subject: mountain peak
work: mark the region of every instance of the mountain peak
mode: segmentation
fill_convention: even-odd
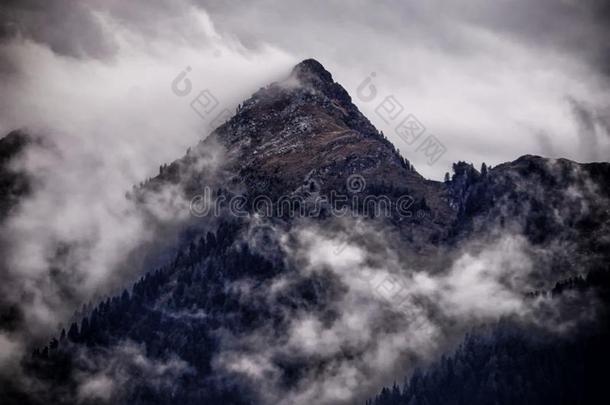
[[[297,78],[302,81],[309,83],[319,81],[329,83],[333,83],[333,79],[331,73],[327,71],[321,63],[314,59],[310,58],[304,60],[296,65],[295,66],[292,71],[292,76]]]
[[[335,82],[330,72],[318,61],[310,58],[306,59],[295,65],[287,78],[260,89],[242,104],[240,109],[234,117],[217,130],[226,138],[232,142],[242,138],[242,134],[253,132],[242,127],[258,126],[258,135],[265,128],[270,125],[275,129],[269,133],[279,134],[278,126],[282,126],[287,133],[294,133],[297,121],[306,118],[300,125],[304,128],[308,128],[307,133],[313,131],[310,120],[319,121],[320,115],[311,113],[316,111],[325,115],[324,119],[327,123],[338,120],[349,128],[367,136],[379,136],[379,132],[361,113],[353,103],[349,94],[339,83]],[[279,117],[288,121],[279,122]]]
[[[400,155],[392,143],[383,136],[358,109],[347,92],[317,60],[307,59],[294,66],[289,78],[261,88],[242,104],[232,118],[213,132],[207,143],[217,142],[226,148],[227,156],[232,157],[226,167],[229,172],[236,173],[252,196],[262,192],[272,196],[291,195],[314,181],[319,187],[317,192],[328,193],[334,190],[346,190],[347,179],[352,175],[360,176],[373,193],[408,193],[423,208],[447,205],[441,210],[448,215],[438,215],[439,223],[451,214],[449,206],[437,198],[439,184],[428,182]]]

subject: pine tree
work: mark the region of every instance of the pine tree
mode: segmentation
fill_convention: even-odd
[[[77,341],[79,336],[78,327],[76,323],[77,322],[73,322],[70,327],[68,333],[68,339],[73,342],[75,342]]]

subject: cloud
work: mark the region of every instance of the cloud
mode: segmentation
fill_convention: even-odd
[[[14,1],[4,1],[0,9],[1,18],[0,23],[0,38],[8,39],[16,37],[29,39],[48,45],[51,50],[59,54],[85,58],[104,58],[116,51],[116,44],[105,34],[103,26],[89,5],[84,2],[72,2],[68,0],[62,0],[51,3],[37,0]]]
[[[18,69],[17,73],[2,73],[2,99],[0,103],[0,132],[21,127],[44,140],[44,146],[33,145],[15,165],[29,174],[33,183],[33,192],[2,227],[3,275],[3,304],[20,307],[23,339],[38,338],[57,332],[60,324],[65,324],[82,304],[124,288],[151,263],[146,258],[155,252],[134,253],[138,247],[156,241],[149,220],[126,196],[133,186],[159,173],[159,165],[183,156],[189,146],[198,151],[196,168],[211,174],[224,160],[215,150],[202,151],[194,147],[211,131],[211,117],[200,117],[189,104],[201,91],[208,89],[218,102],[217,113],[224,109],[232,113],[236,105],[252,91],[275,78],[277,66],[290,66],[289,55],[270,46],[255,52],[242,53],[234,40],[218,36],[205,12],[186,5],[182,12],[187,14],[205,41],[176,41],[175,36],[163,37],[163,29],[156,35],[121,24],[117,16],[94,9],[96,4],[76,5],[74,19],[95,17],[100,26],[114,28],[102,30],[104,41],[119,44],[109,59],[96,43],[68,43],[58,48],[52,43],[65,40],[44,30],[62,33],[77,41],[89,41],[84,33],[79,39],[79,26],[51,24],[41,32],[33,32],[47,11],[61,15],[68,2],[55,4],[29,2],[2,6],[11,8],[9,15],[20,20],[21,37],[0,43],[0,54],[7,56]],[[188,219],[190,200],[168,186],[149,194],[146,208],[153,218],[173,222]],[[190,93],[181,98],[172,92],[172,81],[189,65],[192,88]],[[123,7],[124,18],[140,19],[142,23],[153,24],[143,13],[145,9]],[[166,244],[172,244],[171,234],[166,233]]]
[[[233,334],[227,330],[221,334],[221,348],[214,362],[216,371],[246,378],[263,403],[305,404],[310,403],[331,404],[350,403],[365,398],[382,385],[449,350],[472,328],[507,318],[557,333],[567,333],[590,315],[565,315],[561,298],[543,295],[536,298],[528,297],[526,293],[535,290],[535,275],[539,270],[534,258],[538,253],[522,236],[507,233],[477,237],[453,251],[439,252],[444,258],[427,258],[424,267],[417,265],[413,256],[399,253],[393,240],[383,230],[362,221],[349,221],[347,240],[336,227],[316,224],[303,224],[281,237],[284,251],[296,270],[282,273],[266,288],[240,288],[241,305],[259,307],[261,300],[282,313],[283,322],[264,325],[250,333]],[[299,301],[305,279],[313,283],[317,304]],[[286,299],[295,300],[294,310],[285,306]]]
[[[106,349],[93,349],[81,348],[76,360],[76,364],[73,378],[78,385],[77,391],[77,403],[107,403],[125,399],[133,388],[145,386],[155,391],[161,391],[170,389],[178,378],[193,372],[186,362],[174,356],[163,360],[148,358],[143,347],[132,342],[126,341]]]

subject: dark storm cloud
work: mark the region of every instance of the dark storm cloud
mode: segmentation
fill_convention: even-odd
[[[571,53],[587,59],[605,73],[610,73],[608,64],[610,53],[610,44],[607,39],[610,35],[610,3],[604,0],[544,0],[528,1],[524,0],[514,1],[501,0],[496,2],[486,2],[485,6],[478,9],[483,13],[470,12],[466,14],[469,20],[488,29],[505,33],[516,40],[531,44],[534,47],[548,47]]]
[[[414,41],[441,48],[445,51],[467,53],[476,51],[476,44],[460,29],[467,25],[505,35],[507,39],[521,42],[533,47],[550,47],[587,58],[605,72],[610,72],[610,46],[607,39],[610,35],[610,3],[603,0],[572,1],[568,0],[502,0],[494,2],[475,0],[448,3],[435,0],[424,2],[386,0],[378,2],[313,1],[309,2],[287,1],[279,2],[267,0],[226,2],[217,0],[153,1],[133,1],[9,0],[0,5],[0,37],[5,39],[19,36],[45,44],[58,54],[87,58],[105,58],[114,55],[118,46],[109,27],[105,27],[102,21],[103,16],[110,16],[126,28],[150,36],[165,35],[172,31],[186,41],[198,40],[194,27],[184,23],[184,19],[194,7],[207,11],[220,29],[238,37],[245,46],[256,47],[264,43],[277,43],[294,52],[316,54],[320,44],[325,43],[343,56],[364,57],[363,52],[385,47],[372,34],[388,35],[408,46],[409,42]],[[347,49],[342,49],[336,41],[347,42],[357,46]]]
[[[0,5],[0,39],[7,41],[14,39],[22,39],[31,40],[47,46],[58,55],[87,59],[110,59],[118,52],[120,44],[116,37],[116,30],[127,30],[151,40],[160,37],[173,37],[175,41],[204,45],[207,37],[202,33],[200,24],[193,12],[195,6],[189,1],[176,1],[156,0],[152,1],[136,0],[127,2],[111,0],[107,1],[89,0],[84,1],[62,0],[7,0]]]
[[[507,41],[517,41],[532,47],[554,48],[561,52],[568,52],[586,58],[600,69],[610,74],[610,44],[607,40],[610,35],[610,3],[603,0],[572,1],[568,0],[504,0],[496,1],[470,0],[455,2],[447,2],[436,0],[424,2],[390,0],[374,2],[315,1],[309,2],[286,1],[279,3],[270,0],[227,2],[215,0],[194,0],[212,15],[219,28],[235,33],[246,43],[256,44],[258,40],[277,42],[291,49],[315,53],[315,46],[325,41],[332,47],[334,42],[342,37],[355,46],[348,49],[334,49],[338,54],[347,51],[347,56],[363,58],[371,55],[366,52],[385,45],[370,35],[376,33],[390,36],[408,46],[413,41],[440,48],[446,52],[466,54],[477,51],[477,44],[461,29],[467,25],[505,36]],[[281,21],[291,21],[288,26]]]
[[[42,0],[7,0],[0,5],[0,37],[6,40],[18,37],[35,41],[47,45],[56,53],[75,57],[90,58],[104,58],[113,54],[117,47],[112,38],[106,35],[100,21],[93,13],[91,8],[84,2],[65,0],[48,1]]]

